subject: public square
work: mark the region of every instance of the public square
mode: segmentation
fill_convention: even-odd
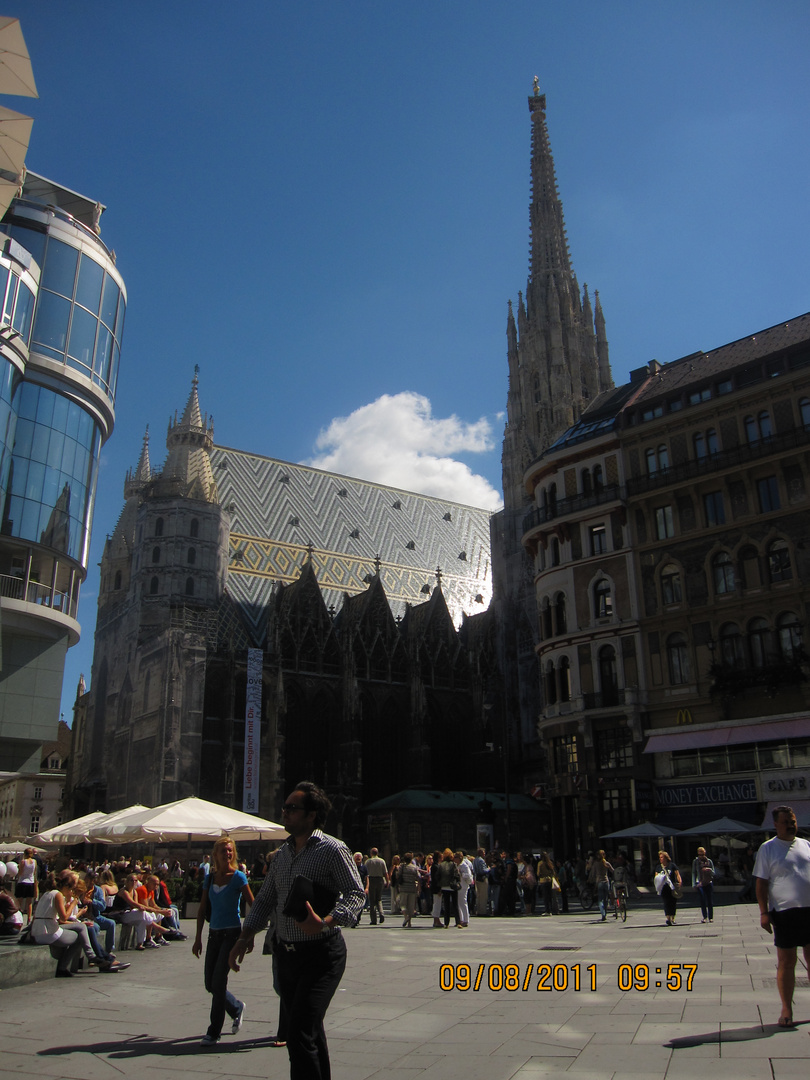
[[[797,984],[794,1031],[779,1031],[774,943],[759,927],[756,904],[718,906],[713,924],[704,924],[688,893],[673,928],[665,927],[661,907],[651,896],[632,905],[627,921],[600,922],[597,910],[553,917],[473,918],[468,929],[433,929],[431,918],[419,918],[411,930],[402,930],[398,917],[387,915],[384,925],[370,927],[366,913],[359,928],[347,932],[349,966],[326,1018],[334,1080],[415,1080],[428,1071],[432,1080],[528,1080],[559,1074],[591,1080],[639,1074],[650,1080],[691,1080],[708,1072],[717,1080],[776,1080],[807,1075],[810,1058],[810,985],[803,970]],[[81,973],[70,984],[54,979],[3,992],[0,1003],[0,1075],[18,1078],[97,1080],[130,1077],[170,1080],[192,1073],[209,1078],[288,1077],[287,1050],[268,1047],[276,1029],[278,1004],[271,985],[270,958],[255,951],[229,985],[247,1003],[244,1027],[237,1036],[225,1035],[216,1049],[199,1048],[211,1001],[203,990],[202,963],[193,958],[190,939],[153,952],[119,954],[132,968],[116,975]],[[480,989],[460,990],[468,979]],[[502,981],[519,989],[495,989]]]

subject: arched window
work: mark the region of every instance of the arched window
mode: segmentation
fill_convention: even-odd
[[[760,435],[761,439],[766,439],[770,438],[772,434],[771,421],[769,413],[766,411],[761,411],[758,415],[758,420]]]
[[[550,602],[547,596],[543,601],[542,610],[542,632],[544,640],[548,640],[553,636],[552,615]]]
[[[762,440],[770,438],[772,433],[771,422],[768,411],[763,410],[755,417],[752,415],[745,417],[744,423],[747,443],[755,444]]]
[[[673,564],[668,564],[661,572],[661,584],[662,600],[665,605],[669,605],[682,602],[682,593],[680,572],[677,566]]]
[[[560,545],[557,537],[553,537],[551,544],[551,564],[553,568],[560,564]]]
[[[613,646],[603,646],[598,652],[601,698],[602,706],[618,705],[618,682],[615,652]]]
[[[683,633],[674,633],[667,638],[667,654],[670,683],[674,685],[681,685],[689,682],[690,672],[687,641]]]
[[[557,696],[556,675],[553,664],[550,660],[546,668],[546,676],[545,680],[546,688],[546,705],[554,705],[557,701]]]
[[[581,477],[582,493],[587,496],[591,494],[592,490],[592,480],[590,471],[587,468],[582,470]]]
[[[155,526],[155,531],[154,535],[157,537],[163,537],[163,530],[164,524],[163,519],[164,518],[160,517],[156,519]]]
[[[593,488],[595,492],[601,491],[604,486],[602,465],[595,465],[592,471]]]
[[[196,548],[190,547],[187,552],[187,563],[190,565],[194,565],[196,561]]]
[[[566,601],[564,593],[559,593],[556,599],[555,608],[555,617],[556,633],[559,635],[567,633],[566,607]]]
[[[157,576],[151,578],[150,585],[150,595],[156,595],[158,592],[159,582]]]
[[[768,563],[770,582],[787,581],[792,579],[792,571],[790,553],[787,543],[783,540],[779,539],[771,543],[768,549]]]
[[[725,623],[720,630],[720,658],[722,666],[738,670],[744,669],[746,665],[742,635],[737,624],[733,623]]]
[[[190,526],[190,538],[197,538],[199,534],[199,523],[198,519],[192,519]]]
[[[768,658],[767,651],[767,642],[769,630],[767,621],[763,618],[755,618],[748,623],[748,639],[751,664],[753,668],[762,670],[765,666]]]
[[[157,565],[160,561],[160,546],[154,546],[152,553],[152,563]]]
[[[185,596],[194,596],[194,579],[190,577],[186,579],[185,588]]]
[[[560,702],[569,702],[571,699],[571,686],[570,663],[567,657],[563,657],[560,662],[558,674],[559,676],[559,698]]]
[[[702,432],[698,432],[693,437],[693,442],[695,458],[699,461],[705,459],[706,455],[706,448],[705,437]]]
[[[713,455],[719,453],[719,443],[717,433],[715,429],[711,428],[706,431],[706,442],[709,455]]]
[[[660,471],[664,471],[669,467],[668,454],[668,448],[664,445],[660,445],[655,448],[647,448],[646,455],[647,470],[650,475]]]
[[[606,579],[600,579],[594,586],[594,610],[596,619],[610,617],[613,613],[611,587],[610,582]]]
[[[122,580],[122,575],[121,570],[117,570],[114,577],[114,590],[121,590]]]
[[[732,561],[728,553],[720,552],[712,559],[712,569],[715,593],[720,596],[735,592],[734,571]]]
[[[799,407],[802,427],[806,428],[810,428],[810,399],[806,398],[802,398],[799,403]]]
[[[787,662],[798,661],[801,657],[801,629],[796,615],[790,612],[781,614],[777,621],[777,627],[780,652],[783,660]]]
[[[552,483],[547,490],[546,501],[547,509],[549,516],[555,516],[557,509],[557,490],[556,483]]]

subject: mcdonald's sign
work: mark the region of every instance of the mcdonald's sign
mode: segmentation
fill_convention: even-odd
[[[684,709],[683,708],[678,710],[676,718],[676,725],[687,724],[693,723],[691,712],[688,708]]]

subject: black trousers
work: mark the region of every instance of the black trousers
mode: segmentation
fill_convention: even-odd
[[[290,952],[281,941],[275,947],[280,995],[286,1021],[286,1036],[291,1080],[330,1080],[331,1072],[323,1019],[346,968],[346,945],[341,933],[327,938],[298,945]]]

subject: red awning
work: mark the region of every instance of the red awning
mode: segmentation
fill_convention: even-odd
[[[650,735],[644,753],[652,753],[679,750],[684,750],[769,741],[806,736],[810,736],[810,717],[802,717],[796,719],[744,724],[725,727],[710,728],[706,727],[694,728],[687,726],[681,731],[657,735]]]

